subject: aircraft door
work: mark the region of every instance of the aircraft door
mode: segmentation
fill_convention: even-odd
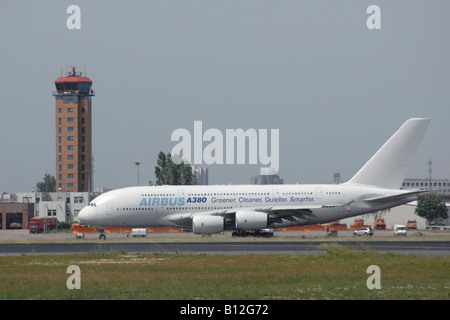
[[[318,199],[322,199],[323,197],[323,192],[322,187],[317,187],[316,190],[316,198]]]
[[[105,212],[109,215],[113,215],[114,213],[113,206],[111,205],[110,204],[107,208],[107,212]]]

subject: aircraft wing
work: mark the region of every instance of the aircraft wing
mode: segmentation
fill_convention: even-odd
[[[312,209],[317,209],[322,207],[320,206],[271,206],[273,207],[258,208],[245,210],[248,211],[252,211],[263,212],[268,213],[270,217],[275,219],[278,218],[282,219],[282,218],[290,220],[290,217],[297,217],[301,218],[308,215],[312,215]]]
[[[177,225],[177,226],[184,227],[189,227],[189,229],[192,225],[192,213],[184,213],[182,214],[175,214],[169,217],[168,221]]]
[[[324,206],[318,205],[313,205],[309,206],[274,206],[255,208],[239,208],[216,210],[197,212],[177,214],[172,215],[169,219],[170,222],[185,228],[192,228],[192,220],[194,216],[203,215],[221,216],[229,220],[234,220],[236,212],[241,211],[251,211],[267,213],[273,221],[284,219],[293,221],[297,218],[305,219],[314,216],[313,209],[325,208]],[[338,205],[334,206],[326,206],[326,208],[331,207],[337,207],[343,205]]]

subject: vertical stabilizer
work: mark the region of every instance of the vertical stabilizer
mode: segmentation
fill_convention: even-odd
[[[399,189],[406,176],[410,165],[422,140],[429,123],[431,119],[412,118],[406,121],[403,125],[377,152],[351,179],[348,183],[373,186],[391,189]]]

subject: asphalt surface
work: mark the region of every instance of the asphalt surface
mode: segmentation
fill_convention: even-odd
[[[326,248],[337,245],[345,246],[350,249],[359,251],[372,250],[379,252],[387,252],[409,254],[420,254],[442,256],[450,256],[450,241],[347,241],[343,242],[323,241],[275,241],[247,242],[181,242],[135,243],[125,242],[103,243],[44,243],[22,244],[0,244],[0,255],[37,254],[60,254],[75,253],[108,252],[147,253],[205,254],[300,254],[316,254],[326,252]]]
[[[374,237],[353,237],[351,231],[345,231],[339,232],[338,237],[328,238],[325,232],[276,232],[274,238],[233,238],[228,234],[203,237],[189,233],[156,233],[150,234],[145,238],[136,239],[127,237],[127,234],[108,234],[106,241],[98,240],[98,234],[86,234],[83,239],[76,239],[74,234],[55,233],[31,235],[25,230],[1,230],[0,235],[0,255],[41,254],[57,254],[103,252],[150,253],[193,254],[314,254],[325,253],[327,248],[338,245],[357,251],[370,250],[381,252],[441,256],[450,256],[450,232],[441,232],[421,231],[421,235],[417,236],[416,232],[410,232],[409,236],[400,238],[394,237],[391,231],[378,231]]]

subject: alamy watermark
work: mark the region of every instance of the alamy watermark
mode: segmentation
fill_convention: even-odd
[[[371,290],[376,289],[381,289],[381,271],[379,266],[375,265],[370,265],[365,272],[372,275],[367,278],[366,284],[367,288]]]
[[[71,5],[67,7],[66,13],[71,15],[67,18],[66,23],[66,27],[70,30],[80,30],[81,28],[81,10],[79,6],[77,5]]]
[[[182,128],[175,129],[172,133],[171,137],[171,141],[179,142],[172,149],[171,153],[174,155],[174,162],[178,164],[185,160],[192,164],[199,165],[225,164],[229,165],[238,164],[255,164],[268,165],[272,174],[276,174],[279,169],[279,129],[270,129],[270,141],[268,129],[255,129],[251,128],[244,131],[243,129],[226,129],[224,134],[221,130],[214,128],[209,128],[203,132],[203,121],[194,121],[193,133],[186,129]]]
[[[67,289],[71,290],[76,289],[81,289],[81,270],[79,266],[75,265],[71,265],[67,268],[66,273],[71,274],[68,278],[66,282],[66,285]]]

